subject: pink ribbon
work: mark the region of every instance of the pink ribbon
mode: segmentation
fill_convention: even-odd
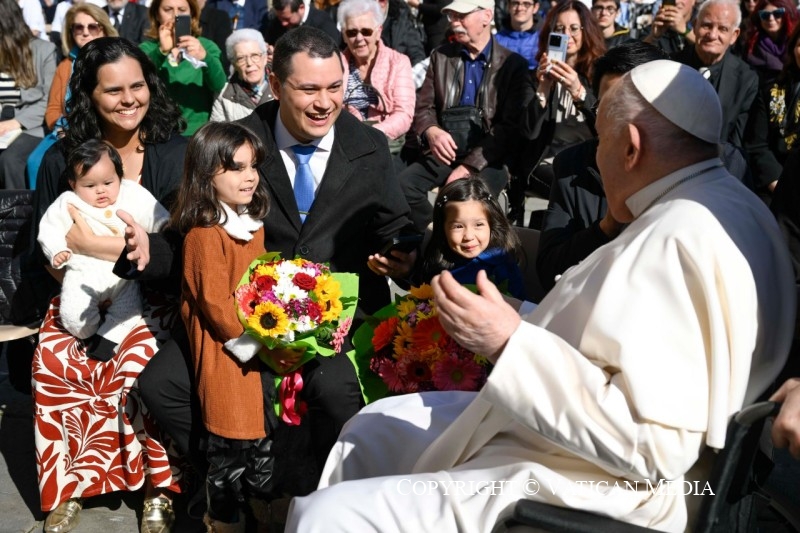
[[[303,381],[301,373],[302,367],[283,376],[279,390],[279,402],[281,409],[281,418],[287,425],[300,425],[301,417],[307,412],[307,404],[303,400],[299,399],[299,394],[303,388]]]

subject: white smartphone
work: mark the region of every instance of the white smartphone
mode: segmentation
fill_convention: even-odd
[[[549,34],[547,56],[550,61],[556,60],[561,62],[565,62],[569,37],[568,35],[561,33],[554,33]]]

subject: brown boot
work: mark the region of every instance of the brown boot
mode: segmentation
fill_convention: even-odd
[[[206,526],[207,533],[245,533],[245,523],[243,519],[235,523],[227,523],[209,518],[211,517],[206,513],[204,517],[203,521]]]

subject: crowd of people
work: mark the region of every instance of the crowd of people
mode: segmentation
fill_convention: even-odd
[[[643,34],[622,24],[629,7],[617,1],[369,0],[314,1],[264,0],[64,0],[34,16],[15,0],[0,0],[0,184],[6,189],[34,189],[31,252],[43,272],[40,333],[32,364],[38,477],[46,533],[65,533],[76,527],[84,499],[113,491],[145,489],[140,531],[166,533],[174,523],[173,497],[182,492],[198,497],[208,532],[243,531],[249,518],[261,532],[287,519],[276,503],[293,496],[286,527],[288,531],[487,531],[523,496],[659,529],[682,531],[690,519],[683,497],[657,497],[625,488],[624,481],[699,480],[695,467],[724,444],[728,417],[760,397],[784,402],[772,430],[774,443],[800,456],[800,362],[792,349],[800,253],[800,30],[797,7],[790,0],[679,0],[654,3]],[[478,392],[420,392],[365,405],[357,373],[346,354],[314,358],[302,367],[305,438],[274,414],[276,370],[297,354],[270,351],[271,366],[254,355],[263,349],[232,313],[235,287],[249,262],[266,251],[331,265],[331,270],[359,276],[358,323],[390,302],[389,278],[401,286],[432,284],[442,327],[454,340],[495,364],[485,388]],[[526,254],[513,226],[526,224],[525,198],[532,193],[548,201],[548,209],[528,222],[542,233],[535,267],[547,295],[537,306],[527,303],[520,261]],[[514,487],[502,496],[447,492],[446,484],[501,480]],[[396,236],[426,234],[425,245],[410,251],[381,252]],[[522,489],[532,478],[566,489],[531,495]],[[583,478],[615,487],[603,497],[579,484]],[[405,481],[439,489],[416,495],[397,489]],[[667,401],[652,394],[653,384],[683,392]],[[299,463],[307,480],[291,480]]]

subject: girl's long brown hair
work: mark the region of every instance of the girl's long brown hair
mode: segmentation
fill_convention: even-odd
[[[260,165],[265,157],[265,148],[256,134],[244,126],[235,123],[211,122],[200,128],[193,136],[188,144],[184,160],[184,171],[178,197],[171,211],[170,227],[185,235],[194,227],[208,227],[225,223],[224,212],[217,197],[213,182],[214,176],[223,170],[235,170],[234,155],[239,148],[247,144],[251,146],[254,154],[253,164]],[[269,208],[269,198],[264,178],[260,177],[256,190],[246,211],[248,215],[255,219],[265,218]]]

